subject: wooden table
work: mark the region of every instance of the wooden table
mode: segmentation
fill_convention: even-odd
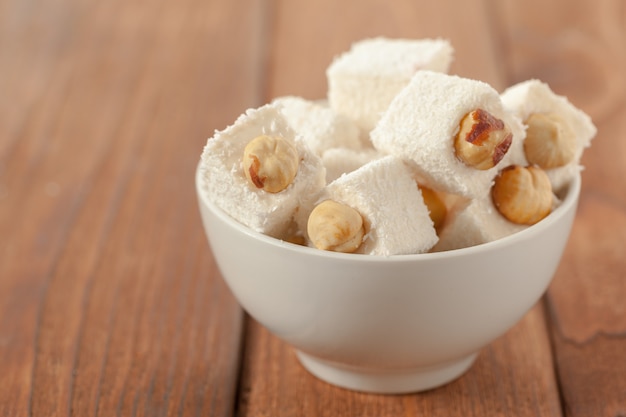
[[[0,416],[595,416],[626,416],[626,9],[623,0],[433,1],[396,0],[331,1],[187,0],[0,0]],[[379,396],[345,391],[312,378],[298,363],[291,350],[242,312],[218,273],[200,223],[193,183],[195,167],[206,139],[229,124],[248,107],[256,107],[281,94],[321,99],[326,93],[325,67],[355,40],[380,35],[391,37],[445,37],[457,48],[453,73],[486,81],[499,89],[529,78],[539,78],[591,115],[600,131],[584,158],[584,182],[579,211],[563,261],[547,294],[512,330],[483,350],[476,364],[462,378],[441,388],[415,395]]]

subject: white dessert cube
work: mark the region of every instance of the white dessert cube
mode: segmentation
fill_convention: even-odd
[[[372,129],[397,93],[408,84],[414,73],[419,70],[427,70],[447,72],[453,58],[453,49],[448,41],[441,39],[423,39],[419,40],[372,38],[353,43],[350,50],[334,59],[327,69],[328,95],[330,107],[339,113],[346,115],[355,121],[366,133]]]
[[[437,241],[437,236],[426,206],[412,173],[401,158],[393,156],[387,156],[368,163],[360,168],[340,177],[325,187],[318,199],[318,203],[328,199],[344,204],[358,211],[363,217],[367,235],[357,253],[388,256],[393,255],[422,253],[428,251]]]
[[[326,170],[326,182],[329,183],[340,177],[342,175],[353,171],[371,161],[382,157],[383,155],[374,149],[361,149],[359,150],[343,148],[334,148],[325,152],[322,157],[322,162]]]
[[[486,169],[478,169],[468,165],[459,158],[455,150],[455,138],[460,130],[460,123],[470,112],[481,110],[496,118],[498,122],[510,130],[511,136],[509,149],[515,149],[524,134],[524,129],[520,120],[504,108],[497,91],[484,82],[430,71],[419,71],[413,77],[410,83],[396,96],[371,134],[373,146],[380,151],[410,159],[427,187],[468,198],[480,198],[486,196],[489,192],[492,181],[499,169],[511,163],[510,158],[505,155],[494,167]]]
[[[273,103],[279,107],[289,126],[300,136],[316,155],[321,157],[327,150],[337,148],[359,149],[363,147],[360,130],[354,122],[345,116],[335,112],[326,103],[310,101],[303,98],[292,96],[285,96],[274,99]]]
[[[559,127],[563,134],[572,135],[574,139],[570,143],[573,155],[571,161],[561,166],[550,168],[544,168],[550,179],[555,192],[559,192],[583,167],[579,164],[585,148],[590,146],[591,142],[597,131],[589,116],[572,104],[566,97],[555,94],[547,84],[535,79],[531,79],[514,85],[505,90],[501,95],[504,105],[517,115],[522,121],[526,122],[532,114],[555,115],[563,125]]]
[[[206,191],[212,201],[220,208],[236,220],[256,231],[278,238],[284,238],[292,224],[294,215],[301,205],[306,204],[308,199],[312,198],[325,186],[325,171],[320,160],[289,127],[287,122],[276,106],[269,104],[256,109],[249,109],[236,120],[234,124],[221,131],[216,131],[214,136],[208,140],[201,157],[201,165],[205,179]],[[273,193],[260,189],[248,180],[244,172],[242,161],[245,147],[253,139],[261,135],[278,136],[288,140],[296,149],[300,160],[294,180],[282,191]]]
[[[445,223],[439,234],[439,240],[433,249],[433,252],[443,251],[463,248],[478,245],[496,240],[520,231],[528,227],[528,225],[515,224],[507,220],[499,213],[491,200],[491,195],[483,198],[469,201],[458,200],[455,206],[450,209]]]

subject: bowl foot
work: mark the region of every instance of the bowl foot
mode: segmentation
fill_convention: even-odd
[[[461,359],[434,366],[416,368],[405,370],[379,370],[342,365],[320,359],[296,350],[296,355],[303,366],[311,373],[322,380],[341,387],[357,391],[384,394],[398,394],[422,391],[437,387],[452,381],[460,376],[470,368],[476,358],[477,352]]]

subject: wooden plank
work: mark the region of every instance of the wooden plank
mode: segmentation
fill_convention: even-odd
[[[283,416],[422,416],[511,416],[561,416],[551,355],[547,354],[550,350],[542,307],[540,303],[517,325],[508,333],[483,350],[471,370],[460,378],[442,387],[417,394],[387,396],[354,392],[333,386],[311,376],[298,362],[290,347],[270,334],[267,330],[252,321],[248,326],[245,359],[237,415],[242,416],[262,415]]]
[[[278,2],[273,19],[273,45],[269,69],[268,88],[268,98],[283,95],[298,95],[311,99],[325,97],[327,91],[325,70],[335,56],[349,49],[351,43],[369,37],[379,36],[412,38],[437,37],[448,39],[456,49],[451,71],[467,77],[480,79],[501,89],[503,81],[498,53],[495,49],[484,2],[474,0],[467,8],[466,14],[458,14],[458,4],[453,1],[423,2],[418,5],[409,1],[396,1],[391,4],[382,0],[351,1],[335,2],[324,0],[316,2],[292,1]]]
[[[560,406],[543,308],[534,308],[515,328],[483,351],[474,367],[461,379],[447,386],[425,393],[402,396],[381,396],[356,393],[334,387],[315,379],[299,365],[291,349],[253,321],[247,326],[245,355],[237,416],[271,415],[276,416],[307,415],[406,415],[459,416],[475,415],[560,416]],[[333,2],[329,0],[316,2],[295,1],[277,2],[273,20],[274,46],[271,52],[268,98],[292,93],[309,98],[324,97],[326,90],[325,69],[335,55],[347,49],[351,42],[367,37],[380,35],[406,38],[439,37],[449,38],[457,50],[453,73],[488,81],[498,88],[503,88],[506,74],[500,64],[499,50],[492,30],[498,30],[491,22],[487,2],[474,2],[458,14],[458,4],[451,1],[423,3],[418,7],[412,1],[396,1]]]
[[[584,155],[583,189],[578,213],[564,259],[548,292],[551,328],[559,380],[566,416],[616,416],[626,414],[626,312],[623,301],[626,297],[626,201],[623,179],[626,175],[626,146],[623,140],[626,130],[626,12],[624,2],[607,0],[598,2],[579,2],[561,1],[548,3],[537,1],[518,3],[513,1],[501,2],[507,36],[501,38],[505,43],[513,81],[534,77],[542,79],[550,84],[556,92],[568,96],[573,103],[591,115],[599,130],[591,148]]]
[[[58,40],[79,23],[71,20],[61,33],[50,30],[37,30],[37,22],[43,17],[33,13],[32,20],[26,19],[14,29],[19,31],[13,39],[30,44],[33,57],[17,54],[15,60],[3,55],[2,65],[12,77],[5,81],[10,97],[16,97],[17,108],[31,115],[28,121],[25,116],[17,124],[1,124],[8,129],[3,135],[2,172],[3,197],[0,206],[0,233],[2,237],[0,294],[2,347],[2,405],[10,415],[24,414],[29,406],[36,329],[42,293],[46,284],[46,274],[54,265],[61,241],[65,238],[69,222],[81,197],[81,185],[91,169],[104,142],[93,142],[93,151],[82,145],[85,141],[80,137],[66,137],[64,143],[80,157],[72,172],[59,170],[55,163],[62,160],[57,133],[59,125],[73,119],[64,105],[71,69],[57,61],[48,67],[48,72],[29,69],[31,64],[42,64],[37,58],[49,52],[48,39]],[[12,104],[4,95],[3,109],[12,109]],[[9,121],[15,121],[14,114],[8,110]],[[55,149],[50,136],[57,141]],[[74,40],[70,45],[75,46],[78,40]],[[40,77],[44,77],[44,82],[38,82]]]
[[[144,2],[140,1],[68,2],[41,1],[35,9],[16,1],[3,4],[3,45],[16,38],[31,47],[0,52],[0,78],[15,102],[2,93],[0,151],[0,415],[88,416],[93,415],[230,415],[234,402],[241,338],[242,314],[216,270],[198,216],[193,176],[203,146],[214,129],[226,127],[243,108],[259,105],[259,43],[263,38],[258,2],[218,1]],[[244,31],[232,31],[234,20],[248,28]]]

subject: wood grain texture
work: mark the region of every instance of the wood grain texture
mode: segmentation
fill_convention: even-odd
[[[237,416],[423,416],[509,416],[513,413],[517,416],[562,416],[542,305],[539,304],[514,328],[483,351],[471,369],[459,379],[445,386],[417,394],[387,396],[358,393],[333,386],[311,376],[298,362],[291,348],[253,321],[249,322],[247,329],[247,339]]]
[[[0,416],[343,416],[626,416],[626,192],[626,6],[622,0],[578,1],[503,0],[431,1],[177,0],[0,0]],[[592,116],[600,131],[582,160],[586,167],[579,211],[563,261],[547,294],[513,329],[483,350],[474,366],[463,377],[444,387],[419,394],[395,396],[370,395],[342,390],[315,379],[300,366],[290,348],[244,315],[221,278],[207,244],[197,210],[193,179],[201,149],[215,129],[223,129],[247,108],[256,107],[279,95],[298,95],[314,99],[326,96],[325,67],[354,41],[371,36],[448,38],[456,48],[453,73],[486,81],[498,88],[533,77],[542,79]]]
[[[562,263],[548,292],[551,330],[554,343],[558,378],[562,393],[565,416],[626,416],[626,311],[624,300],[626,292],[626,162],[626,79],[626,5],[620,1],[605,0],[597,2],[552,2],[530,1],[523,4],[512,1],[497,3],[502,9],[504,24],[508,29],[505,42],[512,80],[539,78],[549,83],[555,91],[566,96],[576,105],[591,115],[598,128],[598,134],[584,156],[583,187],[577,217]]]
[[[456,48],[452,71],[468,77],[478,78],[493,84],[499,88],[503,87],[503,74],[498,64],[498,57],[490,31],[490,24],[485,2],[480,0],[471,0],[464,14],[457,14],[458,3],[451,0],[431,2],[368,0],[357,0],[341,1],[323,0],[312,2],[303,1],[275,0],[271,22],[272,48],[270,52],[268,87],[268,98],[283,95],[300,95],[308,99],[325,98],[327,90],[325,70],[335,56],[349,49],[351,43],[369,37],[381,36],[415,38],[427,37],[448,39]]]
[[[226,126],[243,108],[259,105],[258,44],[260,25],[258,2],[243,13],[241,3],[189,1],[172,3],[163,1],[59,2],[3,2],[0,66],[2,89],[0,153],[0,416],[176,415],[230,415],[233,407],[240,352],[242,313],[217,273],[199,220],[193,178],[202,147],[215,126]],[[248,30],[230,34],[229,25],[238,19]]]

